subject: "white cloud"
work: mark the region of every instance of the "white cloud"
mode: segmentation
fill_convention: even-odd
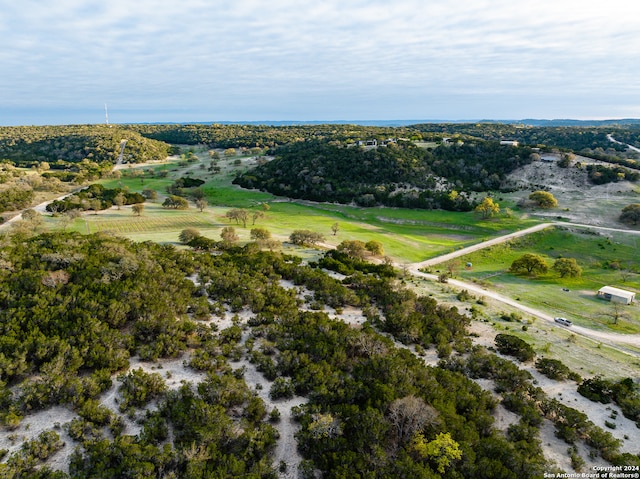
[[[240,110],[247,115],[289,114],[310,119],[317,115],[388,117],[385,111],[392,111],[396,117],[423,117],[438,104],[437,117],[478,117],[474,104],[488,109],[482,117],[508,114],[509,104],[490,110],[502,98],[536,97],[535,108],[543,117],[545,100],[553,111],[560,97],[581,103],[596,95],[607,96],[612,89],[630,104],[639,103],[637,81],[639,70],[635,60],[640,52],[640,6],[630,0],[611,0],[605,4],[572,0],[490,0],[425,2],[418,0],[314,0],[216,0],[143,0],[131,1],[59,0],[52,2],[25,0],[4,6],[0,29],[1,92],[0,108],[42,105],[100,107],[106,97],[135,109],[182,108],[221,119]],[[598,104],[593,116],[627,110],[613,102]],[[567,116],[579,109],[566,102]]]

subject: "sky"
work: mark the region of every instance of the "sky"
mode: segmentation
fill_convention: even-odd
[[[472,120],[640,118],[640,1],[631,0],[313,0],[0,0],[0,125],[89,124],[106,122],[105,103],[110,123],[240,121]]]

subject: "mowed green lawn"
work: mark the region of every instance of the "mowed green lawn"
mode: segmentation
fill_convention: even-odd
[[[336,246],[343,240],[381,241],[387,255],[397,262],[409,263],[431,258],[497,236],[536,224],[534,220],[502,216],[483,222],[473,213],[459,213],[388,208],[368,208],[290,200],[259,191],[241,189],[231,183],[237,174],[255,165],[255,157],[222,158],[218,163],[222,171],[214,175],[201,167],[202,163],[208,166],[210,161],[206,152],[196,151],[201,161],[181,166],[175,161],[163,165],[138,167],[146,172],[143,178],[127,176],[136,168],[124,169],[122,178],[103,180],[99,182],[108,188],[125,187],[132,191],[140,192],[148,188],[158,191],[159,199],[154,202],[148,202],[141,217],[134,217],[128,207],[118,211],[114,208],[96,215],[87,214],[72,227],[82,232],[109,231],[138,241],[149,240],[164,242],[175,242],[180,231],[188,227],[196,228],[205,236],[218,239],[222,226],[233,225],[243,241],[248,241],[253,221],[249,220],[246,227],[228,222],[224,215],[231,208],[245,208],[251,211],[262,211],[262,204],[267,203],[269,208],[264,217],[257,220],[255,226],[268,228],[276,239],[286,241],[293,230],[306,229],[324,233],[326,246]],[[202,188],[210,205],[201,214],[193,205],[186,211],[166,210],[160,207],[166,193],[166,187],[185,174],[206,181]],[[166,170],[169,174],[162,179],[148,174],[149,169]],[[339,223],[338,234],[334,235],[331,228],[334,223]]]
[[[602,286],[609,285],[640,293],[639,252],[640,235],[612,233],[612,237],[594,234],[594,231],[576,228],[571,231],[565,229],[550,228],[544,231],[507,243],[483,250],[460,258],[462,264],[472,263],[472,269],[462,269],[458,274],[463,279],[489,283],[493,288],[530,305],[540,307],[554,314],[567,317],[578,324],[599,329],[610,329],[620,332],[640,332],[640,307],[637,303],[618,309],[622,314],[617,324],[613,324],[615,311],[611,303],[597,298],[596,293]],[[558,257],[575,258],[583,270],[580,278],[561,278],[553,269],[543,275],[514,274],[508,272],[511,262],[526,253],[534,253],[543,256],[550,268]],[[629,268],[635,273],[628,273]]]

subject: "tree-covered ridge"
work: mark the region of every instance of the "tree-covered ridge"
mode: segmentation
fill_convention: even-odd
[[[109,127],[105,125],[79,125],[77,126],[44,126],[0,127],[0,159],[9,160],[16,165],[26,167],[41,167],[44,162],[53,170],[69,173],[72,177],[81,174],[90,179],[94,179],[109,171],[116,162],[121,150],[121,141],[126,140],[123,157],[124,162],[136,163],[167,158],[170,148],[167,144],[144,137],[135,131],[117,126]]]
[[[502,146],[497,142],[476,141],[441,145],[431,150],[417,147],[408,141],[371,149],[349,147],[323,142],[301,142],[280,147],[275,150],[275,159],[248,172],[234,181],[242,186],[262,189],[279,195],[318,201],[333,201],[343,203],[355,202],[363,206],[383,205],[430,209],[439,208],[450,210],[469,211],[473,206],[464,193],[472,191],[484,191],[499,188],[506,175],[514,169],[531,161],[531,149],[524,147]]]
[[[640,148],[640,129],[636,126],[623,127],[617,126],[585,127],[569,126],[539,127],[513,124],[493,123],[429,124],[413,125],[416,129],[424,133],[428,132],[435,133],[445,136],[455,136],[472,137],[495,141],[504,140],[516,140],[522,144],[547,148],[557,148],[635,169],[640,169],[639,154],[627,148],[626,143]],[[610,135],[620,143],[612,142],[607,136]]]
[[[173,144],[204,144],[214,148],[259,147],[272,147],[299,141],[312,140],[326,141],[331,140],[350,143],[360,140],[376,139],[380,140],[399,137],[418,139],[422,138],[421,133],[409,127],[400,128],[334,124],[282,126],[258,125],[227,125],[215,124],[209,125],[194,124],[190,125],[131,125],[127,128],[134,129],[147,137]]]

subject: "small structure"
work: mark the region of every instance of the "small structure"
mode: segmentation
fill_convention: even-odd
[[[635,297],[635,293],[628,291],[609,286],[605,286],[600,289],[597,294],[598,296],[606,300],[617,303],[630,304],[634,301]]]
[[[519,144],[520,143],[516,140],[501,140],[500,143],[500,145],[512,146],[517,147]]]

